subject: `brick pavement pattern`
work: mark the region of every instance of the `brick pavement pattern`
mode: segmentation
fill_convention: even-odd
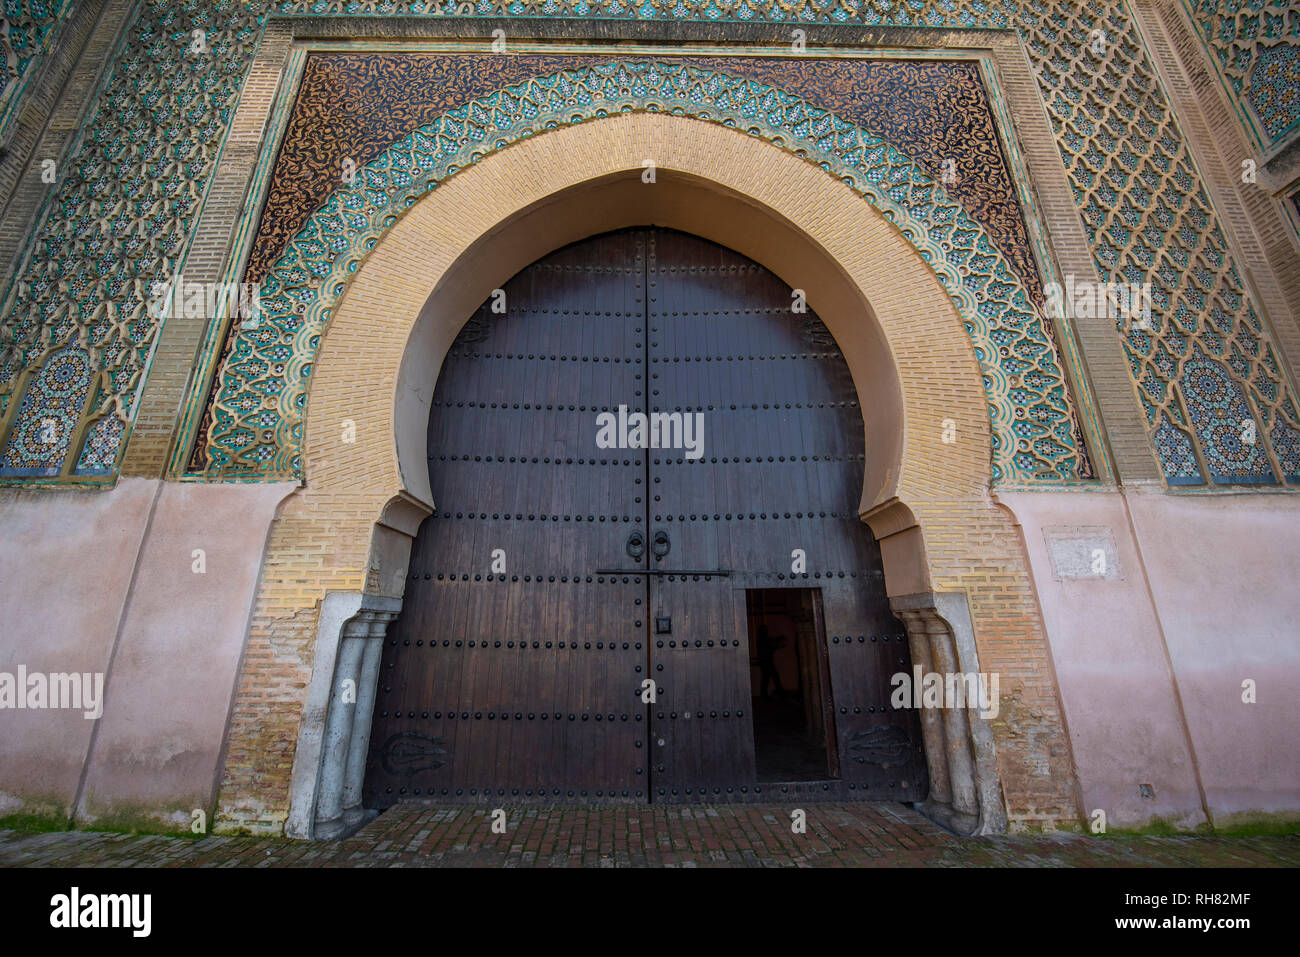
[[[526,807],[506,809],[506,833],[492,833],[492,809],[406,804],[391,809],[348,840],[332,843],[311,843],[261,837],[209,836],[201,839],[79,831],[39,833],[0,830],[0,866],[188,867],[375,867],[398,866],[485,867],[695,867],[925,866],[1138,867],[1182,866],[1251,867],[1300,867],[1300,834],[1252,837],[1192,836],[1163,837],[1056,834],[970,839],[956,838],[905,806],[885,804],[807,804],[805,834],[792,833],[791,806]]]

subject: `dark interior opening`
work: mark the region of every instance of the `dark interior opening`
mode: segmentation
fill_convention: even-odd
[[[757,775],[760,782],[823,780],[840,776],[834,745],[833,721],[820,612],[820,589],[752,589],[747,591],[748,631],[753,721]]]

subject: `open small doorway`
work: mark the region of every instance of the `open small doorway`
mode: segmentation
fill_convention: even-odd
[[[747,589],[747,609],[753,722],[757,779],[761,782],[824,780],[839,778],[838,754],[834,745],[834,724],[820,606],[820,589]]]

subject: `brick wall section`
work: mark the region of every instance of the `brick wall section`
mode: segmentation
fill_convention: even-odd
[[[1134,4],[1137,22],[1148,41],[1162,81],[1178,114],[1180,123],[1244,273],[1243,278],[1273,329],[1275,343],[1294,380],[1300,376],[1300,257],[1278,205],[1261,176],[1255,185],[1241,182],[1242,160],[1259,159],[1238,116],[1233,112],[1203,46],[1177,0],[1139,0]]]
[[[1000,673],[1001,709],[993,727],[1010,827],[1047,827],[1079,821],[1075,774],[1047,638],[1021,537],[1008,512],[992,502],[988,489],[989,424],[983,408],[983,389],[951,370],[975,364],[967,343],[915,319],[890,332],[890,343],[905,383],[909,431],[904,474],[898,496],[908,504],[923,530],[933,589],[966,593],[977,641],[980,671]],[[929,306],[908,281],[870,286],[870,300],[878,315],[917,315]],[[905,258],[916,254],[900,244],[873,251],[876,256],[888,256],[888,276],[906,277]],[[958,442],[944,445],[940,429],[923,427],[952,417],[958,425]],[[913,421],[923,426],[912,434]]]
[[[932,563],[936,590],[966,593],[979,647],[979,670],[1000,675],[1000,711],[992,723],[998,750],[998,766],[1011,829],[1049,827],[1079,820],[1075,773],[1046,633],[1019,530],[1011,524],[1009,513],[990,501],[971,499],[929,503],[918,510]]]
[[[869,304],[895,358],[903,399],[904,455],[890,488],[875,490],[881,496],[897,495],[921,517],[934,586],[968,592],[983,667],[1006,675],[1003,716],[995,728],[1011,820],[1019,825],[1078,821],[1073,771],[1042,625],[1016,527],[989,499],[990,440],[986,398],[971,345],[948,294],[916,253],[883,218],[832,176],[762,141],[712,124],[653,114],[622,115],[524,140],[462,172],[416,205],[383,239],[361,267],[337,309],[314,372],[306,425],[306,488],[287,502],[273,530],[231,726],[217,827],[278,831],[287,813],[290,775],[300,707],[310,678],[318,604],[330,589],[360,590],[367,577],[371,528],[386,501],[401,489],[402,464],[409,474],[423,463],[398,463],[392,437],[400,430],[393,411],[401,360],[416,316],[450,264],[489,231],[561,189],[615,172],[639,178],[643,159],[719,185],[775,212],[804,232],[810,249],[822,249]],[[865,403],[890,401],[886,385],[863,375],[867,315],[813,304],[842,344]],[[547,207],[547,223],[558,234],[606,213],[579,197]],[[468,311],[438,313],[437,348],[445,350]],[[680,228],[703,228],[690,217],[709,214],[668,204],[662,223]],[[339,424],[347,417],[358,423],[356,444],[338,442]],[[727,240],[727,217],[714,209],[712,239]],[[957,423],[959,442],[942,443],[943,419]],[[494,273],[470,278],[489,290],[504,277]],[[490,270],[506,268],[489,248]],[[440,353],[423,357],[436,368]]]
[[[59,168],[69,154],[91,106],[108,58],[115,51],[122,30],[139,0],[89,0],[75,4],[39,71],[36,81],[26,90],[9,134],[5,155],[0,160],[0,261],[5,283],[18,272],[18,263],[44,202],[56,187],[41,181],[41,161],[54,158]]]
[[[272,528],[231,719],[220,791],[219,831],[243,827],[259,831],[281,832],[288,812],[288,786],[297,740],[300,713],[310,678],[319,602],[330,590],[360,591],[372,526],[382,504],[363,494],[302,492],[284,502]]]

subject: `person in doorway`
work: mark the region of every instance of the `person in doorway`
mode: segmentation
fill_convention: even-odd
[[[781,684],[775,660],[775,652],[783,643],[783,639],[770,637],[766,624],[759,624],[757,632],[757,655],[760,672],[760,696],[764,698],[768,697],[769,682],[774,686],[776,698],[784,697],[784,690]]]

